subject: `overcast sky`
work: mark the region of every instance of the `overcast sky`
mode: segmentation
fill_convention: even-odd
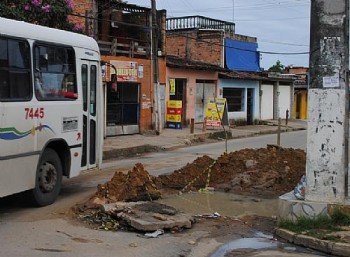
[[[294,53],[303,53],[309,51],[310,0],[156,0],[157,9],[167,9],[167,17],[177,17],[193,15],[199,15],[231,22],[234,20],[236,27],[236,33],[249,36],[257,37],[259,48],[261,52],[261,67],[267,69],[278,61],[279,59],[283,65],[304,66],[308,66],[308,54],[291,54]],[[128,0],[128,4],[134,4],[147,7],[150,7],[151,0]],[[290,53],[288,54],[268,54],[262,52],[283,53]]]

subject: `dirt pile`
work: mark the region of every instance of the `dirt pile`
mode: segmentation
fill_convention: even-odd
[[[243,194],[264,196],[268,197],[277,196],[292,190],[305,172],[305,168],[306,156],[303,150],[281,148],[279,147],[269,147],[258,149],[246,149],[222,155],[216,160],[206,156],[198,158],[193,162],[178,170],[170,174],[153,177],[145,170],[142,164],[138,163],[126,174],[119,172],[115,173],[113,177],[109,182],[99,185],[96,193],[90,200],[90,205],[97,205],[121,201],[126,202],[147,201],[157,199],[161,197],[160,189],[164,193],[168,193],[174,189],[177,191],[186,192],[211,187],[215,190]]]
[[[305,168],[306,156],[303,150],[290,149],[275,147],[257,149],[245,149],[220,156],[216,161],[207,156],[199,157],[192,163],[168,175],[160,175],[157,182],[164,188],[173,188],[185,192],[191,190],[196,190],[207,187],[214,187],[215,190],[245,194],[267,196],[276,196],[292,190],[305,172]]]
[[[116,172],[110,181],[104,184],[98,185],[98,189],[94,197],[99,199],[107,203],[122,201],[124,202],[128,202],[147,201],[159,199],[161,195],[161,193],[153,182],[153,179],[145,169],[141,163],[137,163],[127,174],[120,172]]]

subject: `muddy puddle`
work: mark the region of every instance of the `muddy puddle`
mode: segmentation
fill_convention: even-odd
[[[161,199],[159,202],[173,207],[187,213],[197,215],[216,212],[223,216],[236,217],[255,214],[261,216],[267,217],[276,216],[278,212],[278,199],[266,199],[219,192],[193,192],[184,194],[172,196]]]
[[[296,256],[296,255],[308,257],[315,256],[320,256],[329,257],[329,255],[324,254],[316,252],[312,250],[280,242],[276,241],[273,236],[264,234],[258,231],[253,238],[245,238],[234,240],[223,245],[216,250],[210,257],[240,256],[242,256],[238,253],[243,253],[239,250],[246,250],[244,252],[248,254],[247,256],[255,256],[254,252],[261,250],[266,251],[267,255],[264,254],[260,256]],[[270,250],[270,252],[267,251]]]

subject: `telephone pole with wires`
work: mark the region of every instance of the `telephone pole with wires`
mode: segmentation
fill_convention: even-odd
[[[156,0],[151,0],[151,13],[152,11],[151,20],[152,27],[151,46],[151,57],[153,70],[154,98],[153,103],[154,109],[153,107],[154,130],[155,128],[157,134],[161,133],[162,128],[161,119],[160,95],[159,86],[159,74],[158,51],[158,33],[159,31],[157,19]]]

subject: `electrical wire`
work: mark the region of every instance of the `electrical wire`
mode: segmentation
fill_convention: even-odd
[[[179,36],[184,37],[201,42],[207,43],[212,45],[216,45],[221,47],[225,47],[230,49],[234,49],[242,51],[253,52],[258,52],[262,54],[277,55],[303,55],[310,54],[310,52],[283,52],[263,51],[258,51],[240,48],[229,46],[228,46],[218,43],[211,42],[192,37],[191,37],[187,35],[181,35]],[[135,24],[124,22],[119,22],[113,21],[118,24],[132,27],[136,27],[146,29],[152,29],[152,26],[148,26]],[[77,17],[89,19],[91,19],[99,21],[105,21],[110,22],[113,20],[107,19],[101,19],[92,17],[88,17],[88,16],[75,13],[73,13],[69,15],[71,15]]]

